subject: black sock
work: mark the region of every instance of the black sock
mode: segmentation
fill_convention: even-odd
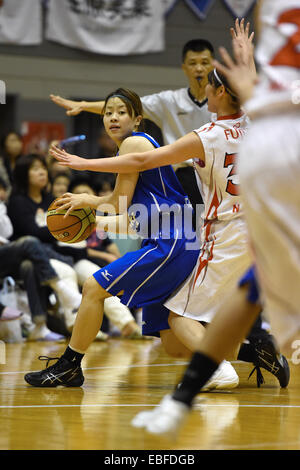
[[[216,362],[204,354],[196,352],[193,356],[189,365],[185,373],[180,386],[177,388],[173,394],[173,398],[184,403],[190,407],[194,398],[205,384],[208,381],[219,366]]]
[[[84,354],[75,351],[70,347],[68,346],[65,351],[62,357],[75,365],[80,365],[81,363],[81,361],[84,356]]]

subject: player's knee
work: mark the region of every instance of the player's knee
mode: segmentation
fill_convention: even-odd
[[[97,282],[93,276],[91,276],[84,282],[82,291],[82,295],[85,297],[92,297],[93,299],[97,299],[101,298],[105,296],[105,292]]]

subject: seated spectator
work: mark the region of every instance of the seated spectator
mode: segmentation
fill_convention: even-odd
[[[104,196],[109,194],[112,193],[113,190],[115,185],[115,179],[114,175],[106,174],[106,176],[104,176],[97,186],[97,191],[96,191],[98,196]]]
[[[65,244],[61,246],[48,230],[46,223],[46,215],[48,208],[54,199],[53,195],[47,190],[48,184],[48,169],[44,157],[37,154],[30,154],[20,158],[17,163],[14,172],[14,183],[13,190],[8,203],[8,214],[12,222],[14,229],[13,239],[28,235],[35,236],[45,244],[45,249],[52,255],[60,255],[62,260],[73,266],[74,262],[81,259],[86,255],[86,250],[72,247]]]
[[[65,173],[71,180],[73,171],[67,167],[63,167],[50,155],[49,151],[51,147],[52,144],[59,145],[59,141],[56,140],[51,142],[49,147],[48,149],[48,153],[46,157],[46,164],[48,169],[49,179],[53,181],[57,174]]]
[[[5,200],[6,202],[6,186],[4,181],[0,179],[0,277],[12,276],[16,281],[21,280],[27,293],[29,306],[31,311],[33,321],[35,328],[30,332],[29,339],[34,340],[50,340],[54,341],[62,339],[62,336],[50,331],[47,327],[47,299],[49,286],[54,290],[65,308],[70,310],[74,309],[73,292],[69,288],[64,279],[59,279],[57,273],[53,267],[49,258],[44,251],[42,244],[38,239],[30,236],[21,237],[13,242],[9,242],[8,238],[13,234],[13,228],[11,222],[7,214]],[[20,316],[20,312],[10,306],[5,306],[0,303],[0,320],[11,320]]]
[[[67,173],[61,172],[62,173],[57,173],[52,180],[51,188],[51,192],[55,199],[56,198],[61,197],[63,194],[67,192],[69,187],[71,183],[71,179],[69,175]]]
[[[0,174],[5,182],[7,186],[8,195],[11,192],[13,172],[17,159],[22,155],[23,145],[22,139],[18,132],[10,131],[4,135],[1,140],[0,157]]]

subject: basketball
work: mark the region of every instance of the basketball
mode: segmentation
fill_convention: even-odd
[[[96,211],[88,207],[84,208],[75,209],[64,218],[67,209],[63,209],[55,208],[54,206],[55,200],[49,207],[47,213],[47,225],[49,230],[53,237],[59,241],[72,244],[72,243],[76,243],[86,239],[92,233],[96,226]]]

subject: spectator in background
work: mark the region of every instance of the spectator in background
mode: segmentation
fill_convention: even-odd
[[[83,177],[79,177],[73,180],[70,184],[68,188],[68,192],[70,192],[78,194],[86,193],[91,194],[95,194],[96,190],[95,188],[89,180],[89,179],[84,176]]]
[[[16,280],[21,280],[27,293],[29,306],[32,315],[32,319],[34,327],[28,333],[28,339],[33,340],[38,340],[55,341],[63,339],[63,337],[49,330],[47,326],[47,301],[49,286],[55,291],[65,306],[72,301],[72,295],[63,279],[59,279],[55,270],[51,265],[50,259],[44,251],[42,244],[37,238],[29,236],[22,237],[10,243],[8,239],[13,233],[13,227],[11,221],[7,215],[6,204],[5,204],[7,197],[6,183],[0,178],[0,277],[12,276]],[[21,313],[11,306],[5,306],[0,303],[0,321],[11,320],[20,317]]]
[[[6,214],[6,205],[5,205],[7,198],[7,185],[5,181],[0,177],[0,247],[6,243],[6,237],[11,236],[11,223]],[[18,310],[9,306],[3,305],[0,301],[0,321],[7,321],[16,319],[20,317],[23,313]],[[0,258],[1,256],[1,248],[0,250]]]
[[[56,145],[60,145],[58,140],[53,140],[55,141],[52,141],[48,149],[48,152],[46,158],[46,162],[48,170],[50,180],[53,181],[57,174],[65,173],[71,180],[72,176],[72,170],[64,168],[60,165],[58,163],[50,154],[49,151],[52,144]]]
[[[61,197],[63,194],[67,192],[71,183],[71,176],[64,172],[60,172],[62,173],[57,173],[53,179],[51,185],[51,192],[55,199],[56,198]]]
[[[97,190],[97,192],[96,190],[98,196],[105,196],[113,192],[115,185],[115,176],[113,175],[103,173],[103,178],[100,185],[98,185]],[[112,179],[111,177],[112,175]]]
[[[14,240],[30,235],[39,239],[43,244],[43,250],[52,261],[54,268],[58,272],[59,277],[64,278],[72,294],[70,297],[72,301],[66,308],[62,301],[62,292],[59,299],[64,307],[64,314],[67,327],[71,329],[74,323],[75,317],[71,312],[78,308],[81,300],[81,295],[79,291],[77,275],[73,267],[74,263],[73,255],[80,255],[79,250],[71,249],[67,251],[64,247],[60,247],[54,238],[50,233],[46,225],[46,211],[54,199],[51,193],[47,192],[48,178],[48,172],[44,157],[36,154],[19,157],[13,174],[14,180],[13,190],[8,203],[8,214],[13,226],[14,232],[12,238]],[[85,249],[82,255],[85,255]]]
[[[4,135],[1,140],[0,173],[1,177],[2,177],[7,185],[8,194],[11,192],[13,173],[17,159],[22,155],[23,145],[22,138],[16,131],[10,131]]]

